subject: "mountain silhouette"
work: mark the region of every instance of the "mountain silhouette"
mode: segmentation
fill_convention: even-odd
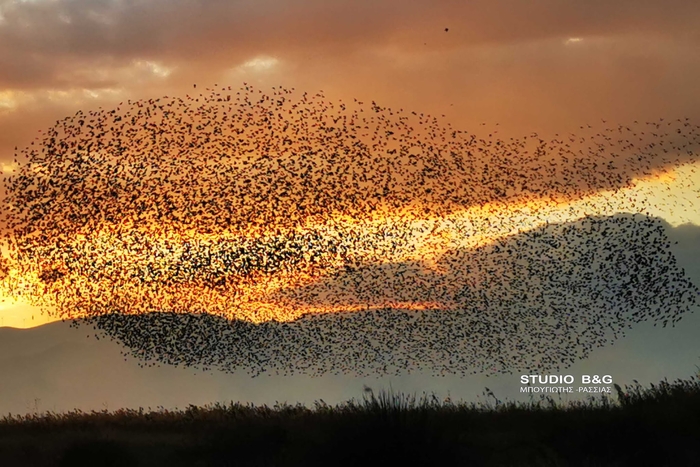
[[[373,309],[351,312],[310,314],[294,321],[254,323],[205,314],[152,313],[140,315],[109,314],[85,320],[128,347],[133,355],[146,361],[257,374],[400,374],[415,371],[443,374],[509,373],[515,371],[553,371],[566,368],[598,347],[609,345],[637,323],[650,321],[664,326],[675,323],[696,306],[699,290],[679,266],[666,233],[670,227],[659,219],[637,214],[622,214],[608,217],[592,217],[573,222],[547,225],[476,248],[447,251],[438,261],[437,272],[417,263],[371,265],[341,272],[306,287],[311,290],[283,289],[277,292],[288,300],[330,299],[352,299],[370,305],[393,300],[401,302],[426,300],[426,296],[443,307],[423,310]],[[405,285],[407,275],[412,275],[414,287],[402,289],[391,286],[398,276]],[[682,227],[682,235],[695,236],[698,227]]]

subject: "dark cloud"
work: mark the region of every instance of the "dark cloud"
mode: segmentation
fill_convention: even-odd
[[[700,73],[700,56],[696,52],[700,37],[693,28],[700,16],[700,4],[691,0],[593,2],[435,1],[300,1],[293,4],[275,1],[113,1],[71,0],[18,2],[0,0],[0,88],[37,94],[40,90],[120,89],[124,98],[152,97],[191,89],[191,83],[252,82],[262,85],[283,85],[315,92],[322,88],[332,97],[374,99],[381,104],[447,115],[453,123],[466,129],[485,121],[502,123],[500,132],[560,131],[603,116],[618,121],[685,116],[698,117],[699,90],[692,79]],[[22,105],[36,116],[24,128],[8,131],[13,115],[0,115],[0,133],[6,133],[7,144],[0,146],[0,158],[7,160],[7,148],[26,143],[28,136],[59,118],[89,106],[96,107],[120,98],[101,97],[88,103],[65,99],[65,114],[48,119],[44,102]],[[167,78],[140,79],[137,60],[153,61],[172,70]],[[277,57],[280,64],[263,72],[232,69],[257,56]],[[584,37],[581,43],[564,44],[567,37]]]
[[[273,1],[127,1],[60,0],[49,2],[1,2],[4,20],[0,25],[0,61],[5,64],[0,79],[6,86],[22,86],[39,78],[48,83],[67,58],[76,58],[88,64],[95,59],[107,56],[126,63],[135,58],[164,60],[175,63],[212,60],[220,64],[237,62],[255,54],[303,55],[311,49],[327,57],[349,54],[370,46],[393,45],[408,50],[421,50],[426,43],[432,51],[473,45],[520,43],[535,40],[581,36],[615,36],[628,34],[676,36],[690,32],[700,14],[700,4],[690,0],[593,2],[561,2],[553,1],[517,2],[510,0],[467,2],[385,1],[303,1],[292,4]]]

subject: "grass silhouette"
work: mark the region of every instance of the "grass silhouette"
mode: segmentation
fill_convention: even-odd
[[[689,379],[641,386],[615,386],[615,397],[603,396],[565,403],[543,395],[528,402],[501,401],[489,390],[485,389],[486,402],[458,403],[431,395],[408,395],[391,390],[376,393],[366,386],[363,397],[332,406],[320,400],[310,408],[303,405],[276,404],[272,407],[237,403],[190,406],[183,410],[129,410],[32,414],[24,416],[9,415],[0,420],[0,466],[219,466],[412,465],[517,466],[670,466],[699,465],[700,450],[700,374]]]

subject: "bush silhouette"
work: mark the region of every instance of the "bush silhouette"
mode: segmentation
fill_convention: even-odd
[[[66,450],[59,464],[60,467],[133,467],[139,465],[138,460],[122,446],[114,441],[106,440],[90,440],[76,443]]]

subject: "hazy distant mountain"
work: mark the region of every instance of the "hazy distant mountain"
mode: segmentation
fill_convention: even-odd
[[[360,396],[363,384],[386,385],[391,382],[395,388],[409,391],[436,390],[451,390],[453,397],[469,397],[480,393],[484,386],[517,390],[517,377],[510,375],[489,379],[479,376],[462,379],[449,376],[439,380],[419,374],[396,378],[353,378],[349,376],[328,376],[312,378],[306,376],[276,377],[202,373],[198,370],[166,366],[142,369],[133,357],[126,358],[120,353],[126,349],[108,339],[96,340],[88,328],[71,328],[69,322],[58,322],[30,329],[0,328],[0,414],[29,412],[34,409],[64,411],[78,407],[84,410],[108,408],[148,406],[185,407],[189,404],[236,400],[272,403],[276,400],[294,402],[323,398],[332,402]],[[575,364],[567,371],[574,374],[587,368],[597,371],[613,372],[615,377],[644,379],[643,372],[652,382],[666,375],[684,375],[693,369],[692,362],[700,363],[700,347],[696,339],[700,322],[697,311],[686,316],[676,329],[661,329],[643,325],[628,332],[630,337],[619,341],[615,345],[594,351],[589,359]],[[700,228],[690,225],[673,228],[665,225],[677,264],[696,285],[700,283]]]
[[[70,328],[70,322],[56,322],[29,329],[0,328],[0,415],[48,410],[64,411],[80,408],[84,410],[116,409],[120,407],[185,407],[189,404],[200,405],[216,401],[240,400],[271,404],[276,400],[293,402],[308,399],[304,394],[304,381],[309,378],[285,378],[287,392],[274,391],[285,385],[271,384],[268,378],[253,379],[246,375],[206,374],[196,370],[167,366],[141,369],[138,361],[130,356],[126,362],[121,345],[107,339],[96,340],[93,336],[87,337],[87,327]],[[358,395],[363,387],[360,381],[353,385],[331,380],[323,384],[327,389],[338,394],[339,400]]]
[[[686,275],[671,246],[677,246],[667,236],[668,225],[659,219],[642,215],[621,214],[607,217],[590,217],[573,222],[551,224],[474,248],[448,250],[436,260],[437,269],[426,269],[420,261],[365,265],[337,272],[305,287],[284,289],[277,292],[284,301],[305,305],[381,303],[388,298],[396,303],[436,302],[440,307],[426,310],[375,309],[355,312],[308,315],[291,322],[267,322],[229,321],[219,316],[169,313],[134,315],[114,314],[100,317],[96,324],[114,338],[126,343],[136,356],[207,368],[216,367],[237,373],[321,375],[331,373],[363,375],[399,375],[417,371],[438,374],[506,373],[512,371],[552,371],[567,367],[599,347],[609,345],[638,323],[649,321],[665,325],[676,322],[696,307],[700,290]],[[691,240],[699,228],[681,231]]]

